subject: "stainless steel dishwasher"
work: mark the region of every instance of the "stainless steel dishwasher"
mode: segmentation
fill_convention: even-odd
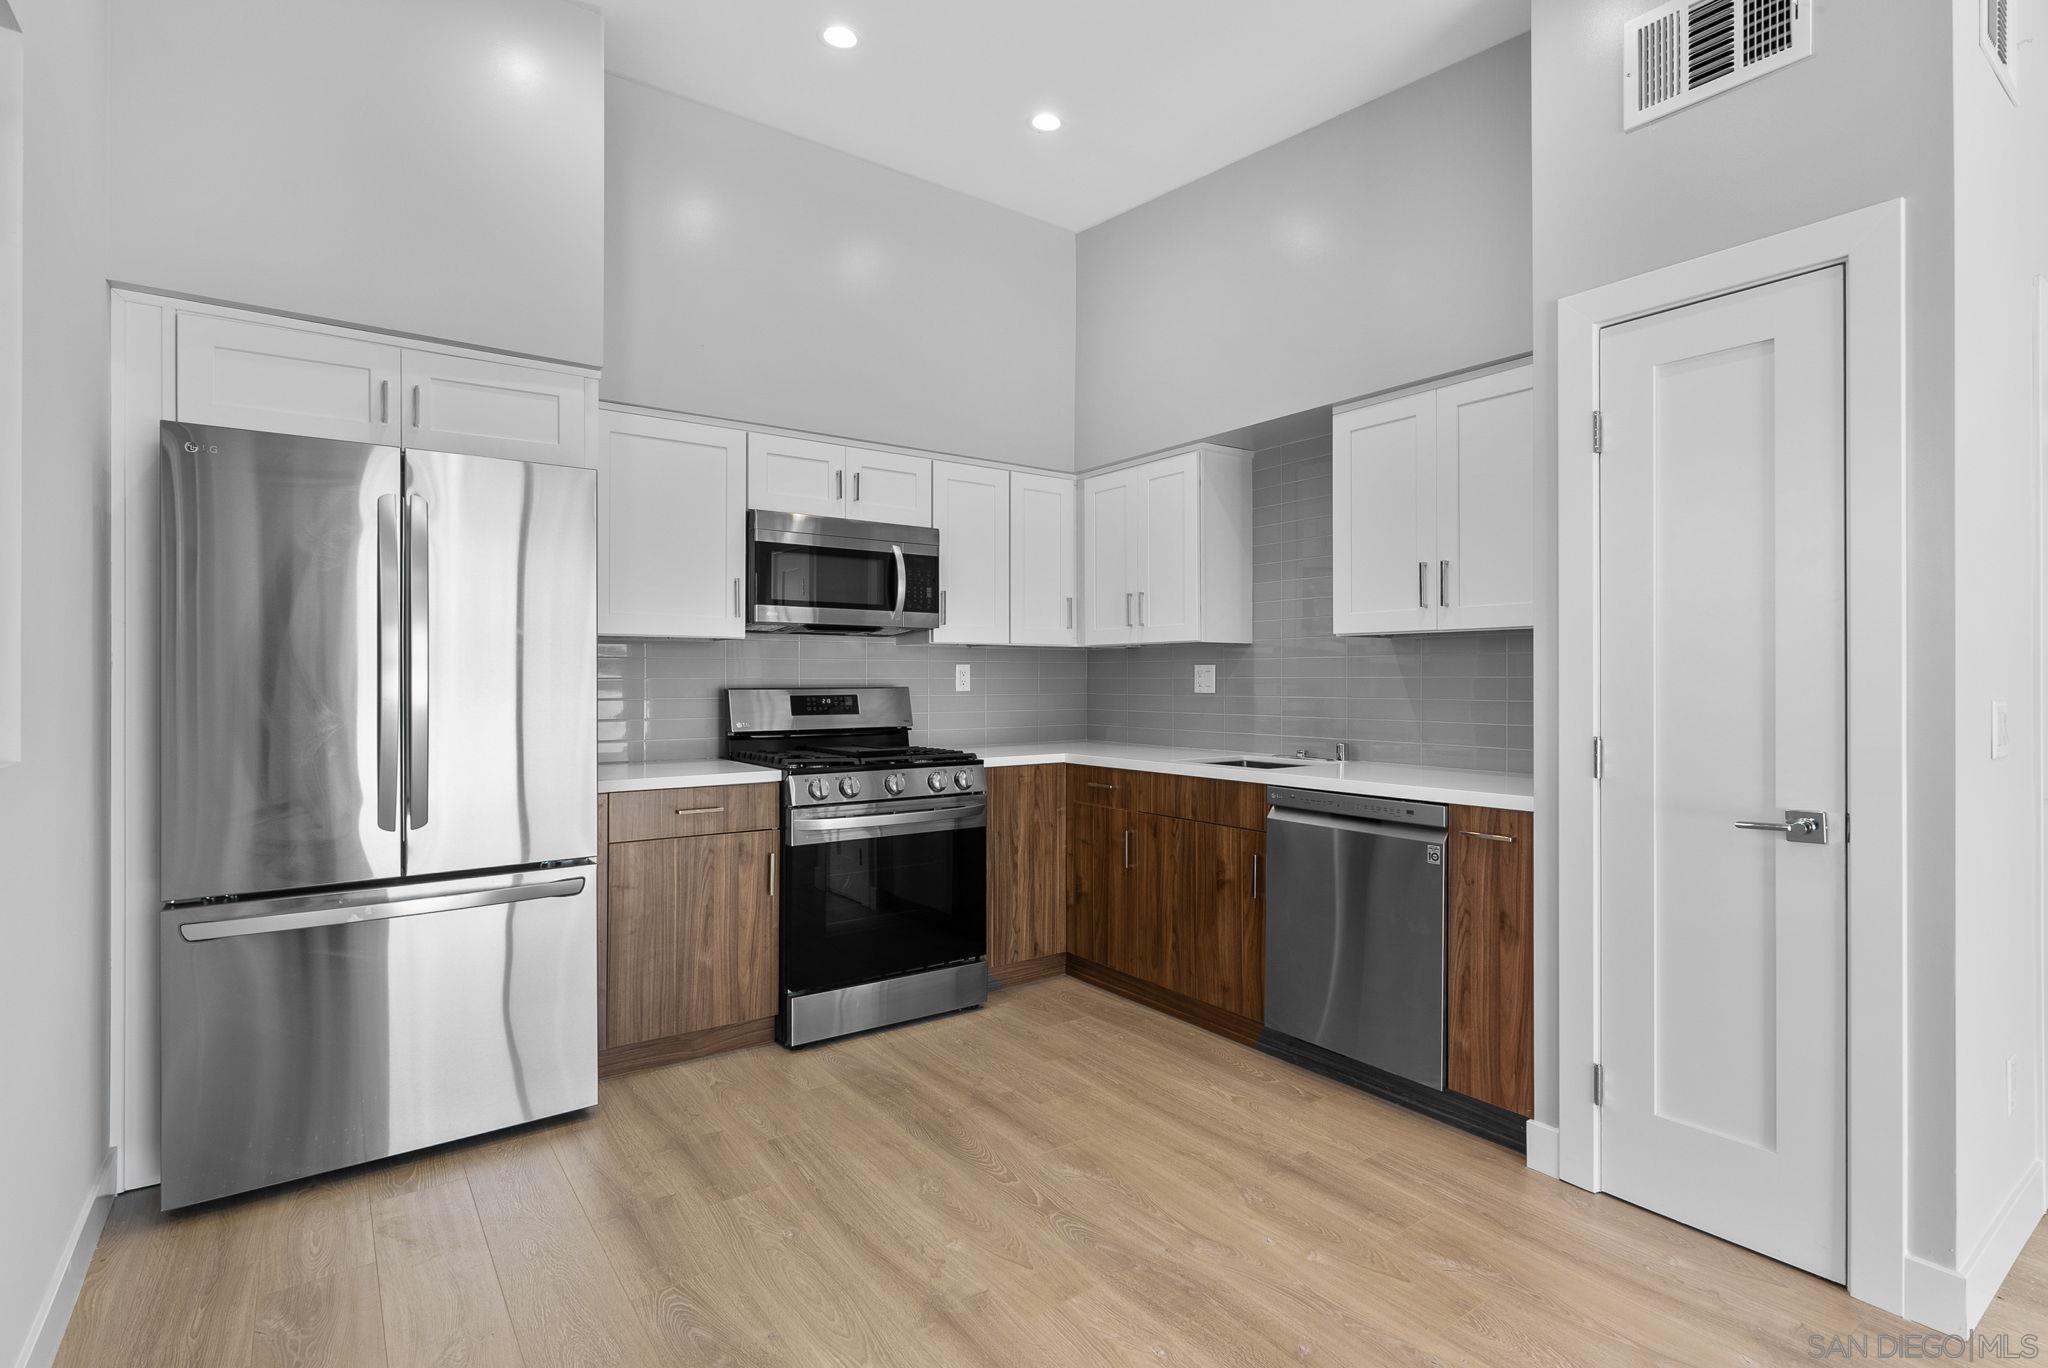
[[[1268,795],[1267,847],[1270,866],[1267,917],[1265,1024],[1270,1029],[1433,1088],[1444,1087],[1445,853],[1447,813],[1443,806],[1397,800],[1272,787]]]

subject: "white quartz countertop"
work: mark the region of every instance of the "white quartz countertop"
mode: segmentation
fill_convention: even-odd
[[[1069,763],[1419,801],[1533,812],[1533,776],[1493,772],[1444,769],[1384,763],[1320,761],[1283,769],[1251,770],[1203,762],[1251,753],[1079,740],[990,746],[978,751],[985,765],[992,767]]]
[[[777,782],[782,777],[777,770],[725,760],[600,764],[597,768],[599,793],[603,793]]]

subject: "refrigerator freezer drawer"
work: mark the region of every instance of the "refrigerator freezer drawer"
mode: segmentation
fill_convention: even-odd
[[[163,1102],[162,1207],[167,1210],[591,1106],[597,1102],[595,868],[580,866],[235,904],[166,909],[161,913]]]

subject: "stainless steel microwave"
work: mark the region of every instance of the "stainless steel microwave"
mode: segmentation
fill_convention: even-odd
[[[747,630],[754,632],[795,632],[891,635],[934,628],[942,623],[939,577],[939,532],[935,529],[751,509],[747,515]]]

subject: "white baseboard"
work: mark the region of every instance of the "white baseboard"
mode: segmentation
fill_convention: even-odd
[[[1532,1120],[1526,1122],[1525,1141],[1527,1167],[1553,1178],[1559,1177],[1559,1133],[1557,1127]]]
[[[1949,1268],[1909,1254],[1904,1262],[1903,1311],[1905,1317],[1950,1335],[1967,1336],[1973,1332],[2043,1216],[2048,1200],[2043,1165],[2036,1159],[2013,1188],[1984,1235],[1959,1268]]]
[[[117,1150],[109,1149],[90,1189],[86,1193],[77,1218],[16,1361],[16,1368],[48,1368],[55,1360],[99,1238],[113,1203]]]

